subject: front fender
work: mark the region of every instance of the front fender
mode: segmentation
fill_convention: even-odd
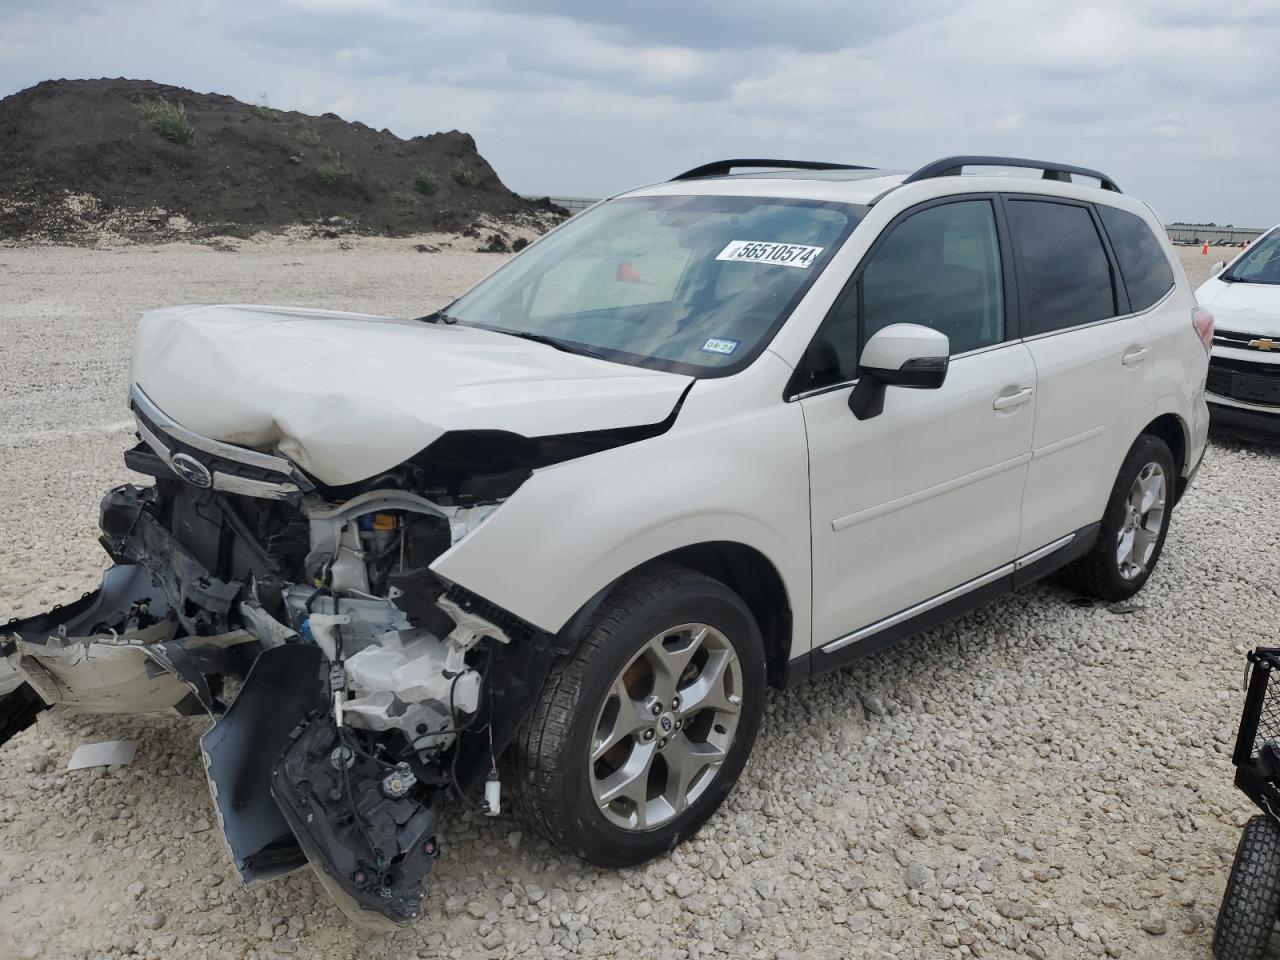
[[[557,632],[595,593],[646,562],[678,548],[711,541],[737,542],[756,549],[772,562],[780,574],[793,610],[793,657],[809,650],[811,604],[808,465],[804,426],[800,405],[784,403],[776,392],[768,403],[743,407],[740,390],[711,388],[700,392],[701,383],[692,390],[673,428],[663,435],[539,470],[487,522],[433,563],[432,570],[548,632]]]

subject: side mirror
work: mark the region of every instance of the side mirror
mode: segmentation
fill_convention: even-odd
[[[934,329],[915,324],[898,323],[884,327],[869,339],[860,357],[858,381],[849,398],[849,408],[860,421],[882,413],[885,388],[891,385],[917,389],[938,389],[944,384],[949,362],[950,347],[948,336]]]
[[[1215,277],[1224,271],[1226,265],[1225,261],[1220,260],[1212,265],[1209,272],[1211,277]]]

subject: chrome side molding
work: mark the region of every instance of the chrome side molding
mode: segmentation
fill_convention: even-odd
[[[827,643],[818,648],[823,652],[830,654],[926,612],[1011,574],[1048,556],[1071,543],[1078,535],[1073,532],[996,569],[922,602]]]

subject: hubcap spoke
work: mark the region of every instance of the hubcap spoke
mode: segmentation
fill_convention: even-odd
[[[1144,478],[1140,478],[1141,490],[1141,497],[1138,512],[1144,514],[1151,510],[1163,497],[1163,473],[1148,467],[1152,472]]]
[[[662,753],[667,765],[667,784],[663,797],[676,812],[685,808],[701,791],[691,797],[690,789],[709,766],[723,761],[725,754],[723,750],[709,743],[696,743],[679,733]],[[700,789],[704,784],[698,783]]]
[[[672,701],[684,671],[708,635],[709,628],[702,626],[686,634],[682,631],[674,631],[656,638],[649,643],[650,659],[655,672],[654,685],[654,695],[665,705]]]
[[[647,797],[649,775],[656,752],[656,747],[651,744],[637,744],[631,751],[626,763],[607,777],[598,782],[598,801],[603,804],[609,804],[620,799],[627,799],[639,812],[644,809]]]
[[[1133,533],[1133,561],[1141,566],[1145,566],[1158,535],[1158,532],[1151,531],[1141,526]]]
[[[681,709],[686,717],[705,709],[711,709],[719,712],[735,714],[740,711],[741,698],[726,689],[727,674],[735,659],[729,650],[711,653],[695,681],[681,691]]]
[[[1121,532],[1117,547],[1117,560],[1122,569],[1132,559],[1134,547],[1134,531],[1126,529]]]
[[[646,704],[635,700],[625,685],[623,676],[619,676],[611,688],[609,698],[606,702],[605,711],[613,710],[613,721],[607,730],[601,731],[597,726],[597,735],[592,748],[591,758],[593,762],[597,760],[627,738],[650,726],[652,722],[652,716]]]
[[[1140,479],[1135,481],[1128,496],[1128,508],[1127,513],[1131,516],[1135,516],[1141,513],[1142,487]]]

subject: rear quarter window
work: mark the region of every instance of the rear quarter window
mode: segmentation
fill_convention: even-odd
[[[1163,248],[1144,219],[1129,212],[1101,204],[1097,207],[1117,260],[1129,297],[1131,310],[1137,312],[1147,309],[1165,296],[1174,284],[1174,275]]]

